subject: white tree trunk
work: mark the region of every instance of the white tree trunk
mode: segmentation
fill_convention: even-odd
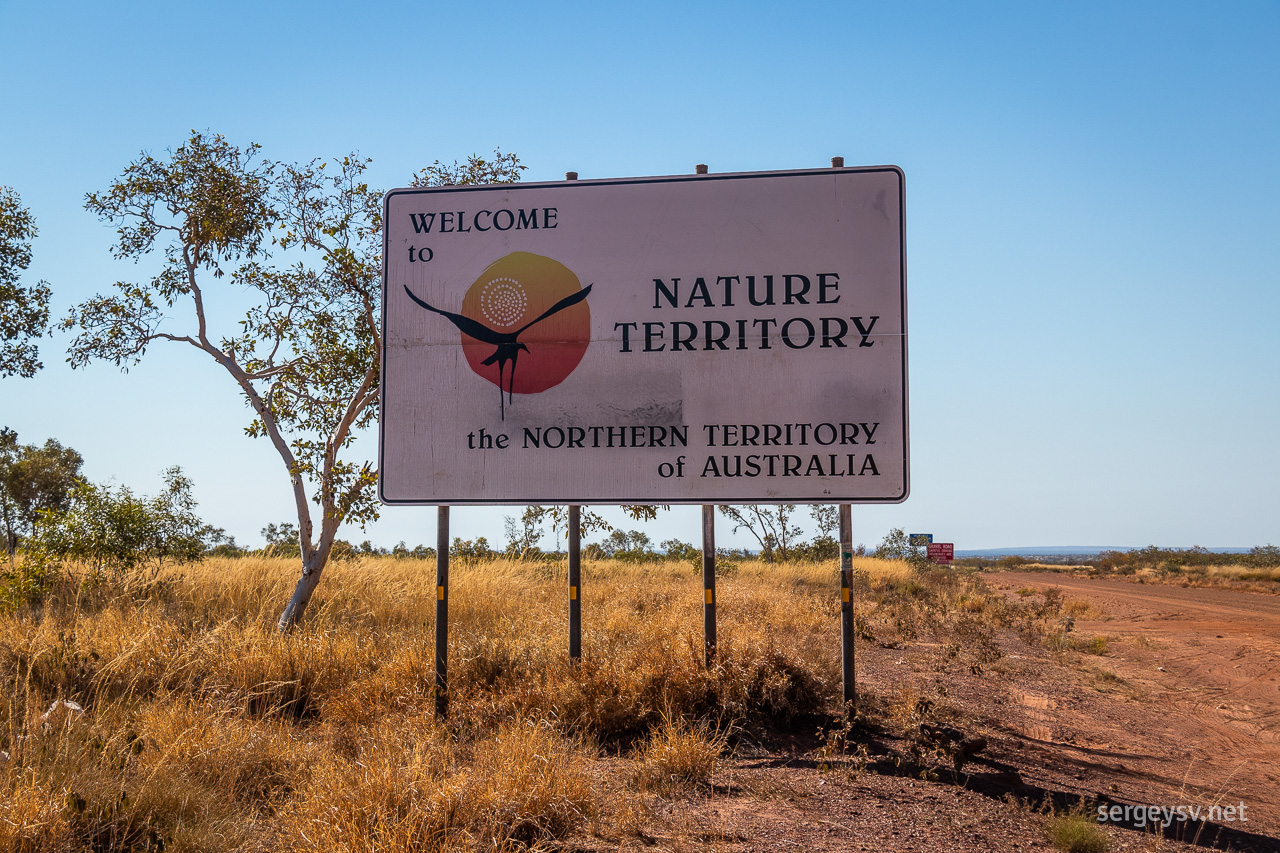
[[[303,570],[290,601],[278,619],[278,629],[283,633],[290,631],[302,618],[313,594],[318,585],[328,557],[328,550],[324,549],[323,555],[319,549],[303,559]]]

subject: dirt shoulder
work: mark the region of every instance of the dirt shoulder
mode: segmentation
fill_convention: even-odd
[[[1107,638],[1107,653],[1097,658],[1097,666],[1118,676],[1132,693],[1130,701],[1112,702],[1105,708],[1059,701],[1044,710],[1045,728],[1070,738],[1069,752],[1142,785],[1153,804],[1192,802],[1248,803],[1251,828],[1274,834],[1280,827],[1280,597],[1238,591],[1145,584],[1034,573],[1002,573],[987,576],[988,583],[1012,596],[1025,589],[1060,588],[1065,598],[1092,603],[1099,618],[1074,620],[1074,634]]]
[[[924,774],[903,759],[907,743],[884,730],[862,730],[839,757],[822,751],[822,742],[799,726],[791,743],[747,744],[723,764],[712,789],[682,800],[638,799],[616,805],[630,813],[633,833],[593,838],[579,849],[986,851],[1053,850],[1043,828],[1046,801],[1062,809],[1085,800],[1091,820],[1099,806],[1119,808],[1245,806],[1247,820],[1183,821],[1156,829],[1133,818],[1103,827],[1112,850],[1193,850],[1280,851],[1280,598],[1225,590],[1156,586],[1037,573],[1004,573],[985,576],[989,585],[1013,599],[1029,599],[1028,591],[1060,587],[1075,617],[1066,636],[1083,641],[1105,638],[1102,654],[1056,651],[1003,635],[999,660],[979,666],[923,639],[905,646],[859,641],[857,669],[864,702],[888,706],[915,697],[946,707],[954,725],[988,743],[958,774]]]

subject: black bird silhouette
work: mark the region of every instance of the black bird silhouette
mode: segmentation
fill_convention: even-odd
[[[517,338],[534,325],[571,306],[586,299],[594,284],[590,284],[581,290],[562,299],[534,320],[512,332],[498,332],[473,319],[434,307],[418,297],[405,284],[404,289],[411,299],[423,308],[446,317],[463,333],[482,342],[494,345],[497,349],[481,363],[487,366],[497,363],[499,367],[499,385],[502,419],[505,420],[505,403],[512,399],[516,366],[519,351],[529,352],[528,347]],[[506,401],[502,399],[502,386],[507,362],[512,363]]]

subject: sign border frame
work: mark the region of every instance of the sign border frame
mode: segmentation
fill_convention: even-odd
[[[653,499],[548,497],[512,503],[510,499],[461,498],[457,499],[389,499],[384,495],[385,445],[385,420],[387,379],[387,313],[390,204],[393,197],[404,195],[467,193],[546,188],[586,188],[605,185],[610,186],[785,177],[828,176],[839,173],[895,173],[898,182],[900,268],[899,293],[902,327],[902,451],[903,479],[901,494],[893,497],[853,498],[833,498],[829,496],[775,500],[716,498],[709,503],[778,505],[787,504],[901,504],[910,496],[909,399],[909,346],[907,303],[907,267],[905,173],[896,164],[895,165],[819,168],[597,179],[398,188],[387,191],[382,200],[383,219],[380,321],[378,431],[378,466],[377,493],[380,503],[386,506],[491,506],[576,504],[583,505],[706,505],[708,500],[692,498]]]

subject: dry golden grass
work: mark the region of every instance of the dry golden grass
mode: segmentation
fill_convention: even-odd
[[[430,719],[414,716],[383,719],[362,738],[355,757],[328,754],[314,766],[294,798],[284,807],[273,832],[293,850],[359,851],[521,848],[572,833],[595,815],[597,796],[585,772],[581,748],[545,722],[504,721],[490,735],[463,746]]]
[[[724,732],[715,730],[706,719],[692,725],[666,715],[662,723],[652,731],[637,753],[633,777],[640,790],[653,791],[667,795],[684,793],[708,784],[727,745],[727,738]]]
[[[1235,564],[1191,568],[1185,569],[1186,579],[1190,585],[1203,585],[1210,586],[1221,585],[1248,584],[1269,585],[1280,584],[1280,567],[1260,567]],[[1149,576],[1155,573],[1145,570]]]
[[[1141,583],[1176,585],[1184,587],[1214,587],[1280,594],[1280,566],[1262,566],[1233,563],[1187,565],[1164,563],[1137,565],[1124,565],[1118,569],[1096,566],[1028,563],[1019,565],[1011,570],[1070,574],[1095,577],[1118,577]]]
[[[215,559],[168,571],[148,586],[103,584],[87,589],[69,574],[38,604],[0,615],[0,851],[121,850],[514,850],[593,830],[605,813],[616,816],[613,838],[643,817],[645,794],[670,795],[707,782],[723,749],[728,725],[784,722],[798,715],[839,711],[838,583],[828,564],[763,565],[745,561],[718,583],[720,643],[715,667],[702,667],[701,577],[683,563],[588,563],[582,583],[584,662],[568,664],[564,566],[499,560],[451,567],[450,718],[434,720],[434,563],[368,557],[330,565],[304,627],[288,637],[275,633],[275,620],[295,581],[297,564],[285,558]],[[897,641],[946,626],[968,631],[1000,617],[998,601],[961,576],[922,581],[906,564],[858,559],[860,632]],[[633,770],[605,782],[587,773],[601,746],[628,754]]]

